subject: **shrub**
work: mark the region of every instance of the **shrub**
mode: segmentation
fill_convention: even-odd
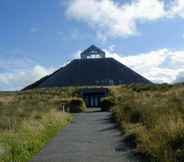
[[[72,113],[77,113],[84,112],[86,110],[86,106],[84,100],[81,98],[76,98],[69,100],[69,101],[67,105],[68,108],[69,106],[69,111]]]
[[[100,104],[101,108],[101,111],[107,111],[112,110],[110,109],[114,106],[115,102],[114,98],[112,97],[106,97],[102,99]]]

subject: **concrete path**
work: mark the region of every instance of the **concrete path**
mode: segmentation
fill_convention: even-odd
[[[82,113],[76,115],[73,122],[69,126],[65,128],[52,140],[50,142],[40,153],[31,160],[31,162],[135,162],[131,156],[131,154],[126,147],[122,142],[122,136],[116,127],[114,123],[110,122],[110,112],[88,112],[86,113]]]

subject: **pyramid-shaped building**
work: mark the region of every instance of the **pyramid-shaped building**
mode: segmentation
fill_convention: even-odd
[[[81,58],[79,59],[75,59],[65,66],[56,71],[52,74],[41,79],[25,88],[25,89],[40,88],[55,87],[78,86],[106,86],[126,84],[147,84],[151,83],[150,81],[134,71],[125,65],[122,64],[116,60],[112,58],[106,58],[106,56],[105,52],[93,45],[87,49],[83,52],[81,54]]]

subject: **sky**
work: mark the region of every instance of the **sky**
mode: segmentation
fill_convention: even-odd
[[[29,1],[21,0],[0,0],[0,90],[19,90],[46,75],[50,74],[73,59],[78,57],[79,53],[93,44],[104,50],[108,57],[112,57],[116,59],[152,81],[156,83],[175,83],[184,81],[184,0],[33,0]]]

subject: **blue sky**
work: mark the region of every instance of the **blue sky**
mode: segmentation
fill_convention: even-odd
[[[108,56],[114,58],[127,65],[154,82],[172,82],[184,80],[184,44],[184,0],[120,0],[33,0],[29,1],[21,0],[0,0],[0,17],[1,21],[0,30],[0,90],[17,90],[22,88],[26,85],[52,72],[70,60],[76,57],[79,52],[92,44],[94,44],[106,51]]]

